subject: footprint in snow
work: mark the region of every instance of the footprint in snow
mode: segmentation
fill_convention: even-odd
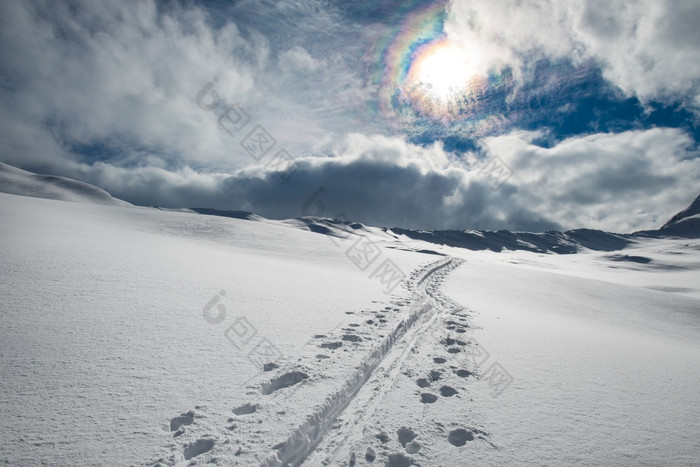
[[[469,328],[469,325],[467,324],[454,321],[450,321],[452,320],[446,322],[447,325],[452,327],[464,329],[465,328]],[[463,318],[460,318],[460,320],[463,320]]]
[[[387,463],[384,465],[387,467],[408,467],[413,465],[413,459],[407,456],[402,453],[397,453],[389,455]]]
[[[448,336],[445,340],[445,346],[450,347],[455,345],[455,344],[459,346],[466,346],[467,344],[466,342],[456,339],[454,339]]]
[[[426,388],[426,387],[430,386],[431,383],[429,382],[427,378],[419,378],[416,383],[421,388]]]
[[[464,378],[466,378],[472,375],[473,373],[465,369],[457,369],[456,372],[457,376]]]
[[[320,344],[321,349],[322,348],[329,349],[329,350],[333,350],[337,349],[342,346],[342,342],[327,342]]]
[[[418,436],[412,429],[405,427],[400,427],[397,431],[398,440],[401,446],[405,448],[407,444],[414,440]]]
[[[418,442],[414,441],[407,443],[405,448],[407,453],[410,454],[414,454],[418,453],[421,448],[421,446]]]
[[[194,442],[187,445],[184,449],[184,456],[186,460],[190,460],[193,458],[210,451],[215,445],[215,440],[210,438],[200,438]]]
[[[179,428],[184,425],[185,426],[192,425],[194,421],[194,411],[190,411],[186,413],[183,413],[179,416],[172,418],[170,422],[170,431],[178,431]]]
[[[448,436],[448,442],[454,446],[459,447],[464,446],[467,441],[474,441],[474,436],[472,432],[461,428],[451,431]]]
[[[309,377],[306,373],[299,371],[292,371],[276,377],[268,382],[261,385],[261,393],[264,395],[268,395],[273,393],[278,390],[295,385]]]
[[[233,409],[232,412],[236,415],[246,415],[254,413],[257,411],[258,406],[254,404],[247,403],[243,405]]]
[[[374,436],[382,443],[386,443],[390,440],[389,436],[383,431]]]

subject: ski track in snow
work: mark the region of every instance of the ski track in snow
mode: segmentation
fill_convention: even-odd
[[[469,450],[459,450],[469,442],[479,440],[485,449],[496,449],[485,430],[471,427],[472,418],[464,398],[468,392],[468,386],[479,380],[479,370],[476,355],[469,357],[477,343],[468,339],[469,317],[466,310],[443,295],[439,288],[447,274],[463,262],[453,263],[440,274],[433,276],[425,275],[418,283],[430,278],[420,292],[427,307],[426,311],[405,338],[395,346],[366,384],[359,392],[317,449],[306,460],[306,465],[383,465],[395,467],[426,463],[430,465],[464,465],[470,462]]]
[[[315,336],[302,353],[281,364],[271,362],[239,391],[242,403],[233,407],[230,415],[210,413],[201,406],[170,419],[171,441],[165,449],[171,451],[148,465],[184,465],[196,458],[197,463],[218,463],[267,466],[300,465],[306,461],[310,465],[356,465],[356,452],[375,438],[369,427],[377,424],[377,411],[391,394],[399,376],[411,375],[414,371],[407,361],[413,359],[418,347],[441,348],[446,341],[438,342],[445,326],[460,336],[468,327],[465,311],[442,295],[438,289],[444,277],[464,261],[458,259],[446,258],[417,268],[403,284],[409,296],[396,298],[381,310],[345,312],[351,318],[362,318],[362,324],[350,323],[327,334]],[[387,465],[410,465],[414,461],[405,454],[416,454],[421,446],[413,440],[418,436],[411,428],[400,428],[397,433],[402,452],[379,451]],[[441,436],[455,447],[477,438],[487,439],[484,431],[459,427]],[[417,385],[425,388],[443,372],[438,369],[428,373]],[[425,392],[413,398],[419,409],[429,398],[433,403],[439,396]],[[459,392],[445,384],[439,391],[442,398],[449,398]],[[370,446],[361,454],[371,463],[379,454]],[[430,365],[439,366],[446,358],[430,357]],[[474,373],[463,369],[458,372],[461,379]],[[451,345],[471,345],[466,342],[452,339]],[[411,390],[416,390],[415,380],[411,380]]]

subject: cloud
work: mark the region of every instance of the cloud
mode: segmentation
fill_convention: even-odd
[[[37,170],[50,170],[68,161],[109,161],[116,165],[144,165],[144,153],[172,168],[189,164],[202,170],[237,169],[253,162],[240,145],[217,127],[217,119],[228,104],[239,103],[250,111],[251,117],[273,134],[279,144],[296,154],[307,153],[327,141],[329,132],[352,129],[345,119],[329,120],[329,113],[356,106],[359,82],[344,60],[319,58],[327,49],[318,49],[319,43],[328,48],[343,41],[347,31],[313,2],[288,2],[282,5],[241,2],[228,11],[150,1],[121,2],[74,0],[63,2],[11,0],[0,4],[0,99],[3,103],[0,118],[9,124],[0,127],[0,157],[7,162]],[[221,103],[211,113],[196,105],[196,95],[210,82]]]
[[[370,224],[422,228],[474,228],[534,230],[588,226],[623,231],[655,227],[697,195],[698,155],[692,139],[683,131],[665,128],[571,137],[547,149],[536,145],[542,134],[507,129],[505,134],[468,142],[477,152],[446,152],[438,136],[421,140],[423,145],[410,144],[404,135],[391,132],[373,107],[375,94],[367,62],[381,60],[368,52],[371,43],[383,43],[410,8],[369,4],[344,9],[322,0],[271,2],[238,2],[205,8],[189,2],[74,0],[64,2],[7,0],[0,3],[0,160],[30,170],[67,176],[93,183],[134,204],[248,210],[276,219],[302,215],[301,206],[320,186],[325,215],[339,215]],[[644,0],[634,4],[529,0],[511,2],[453,2],[446,26],[448,34],[479,51],[482,66],[512,66],[522,82],[532,78],[532,63],[539,58],[600,64],[606,78],[625,92],[649,100],[681,101],[700,109],[695,3],[656,3]],[[231,135],[217,124],[223,110],[235,102],[252,117],[248,128],[261,124],[277,142],[271,154],[283,148],[297,161],[295,175],[284,184],[266,164],[271,156],[256,162],[240,145],[244,133]],[[479,158],[507,163],[514,175],[495,189]],[[196,102],[201,91],[205,102],[218,102],[211,111]]]
[[[188,168],[172,171],[151,167],[125,169],[103,164],[73,167],[73,173],[105,188],[113,194],[136,204],[155,204],[167,207],[210,207],[233,210],[249,210],[270,218],[289,218],[307,214],[351,219],[372,225],[451,229],[479,228],[533,231],[586,227],[625,232],[657,227],[694,198],[700,177],[700,162],[694,142],[687,134],[675,129],[653,129],[570,138],[549,149],[534,145],[537,134],[522,132],[484,139],[481,155],[471,154],[471,160],[499,158],[512,169],[513,175],[495,189],[486,172],[476,170],[457,155],[446,152],[439,143],[426,147],[412,145],[402,139],[379,136],[350,135],[328,158],[302,158],[296,161],[293,176],[282,184],[278,173],[255,165],[232,174],[202,174]],[[301,207],[315,192],[321,204],[305,210]]]
[[[223,140],[211,118],[194,105],[193,98],[201,87],[216,75],[220,78],[220,93],[234,99],[252,90],[255,65],[248,57],[264,49],[263,45],[243,40],[233,23],[214,32],[208,27],[206,15],[200,10],[157,11],[154,2],[140,2],[127,5],[111,2],[11,2],[2,3],[0,60],[5,81],[0,92],[4,103],[1,119],[13,122],[14,128],[3,127],[2,138],[12,143],[12,147],[3,151],[3,158],[15,162],[29,158],[48,161],[58,156],[65,158],[80,158],[73,147],[98,143],[120,147],[148,148],[167,160],[176,161],[184,157],[202,162],[216,162],[226,156]],[[20,128],[22,133],[34,134],[37,138],[17,137],[15,131]]]
[[[472,50],[483,60],[482,67],[497,66],[511,66],[519,78],[526,79],[532,59],[568,60],[578,64],[593,60],[601,66],[605,78],[629,96],[636,96],[642,101],[681,102],[697,112],[700,92],[700,31],[696,26],[700,21],[700,4],[693,0],[643,0],[632,2],[621,0],[575,0],[567,2],[552,0],[515,0],[495,2],[484,0],[453,0],[445,27],[449,36]]]
[[[696,145],[690,136],[677,129],[657,128],[644,131],[630,131],[619,133],[599,134],[570,138],[549,149],[536,146],[519,134],[487,138],[483,142],[486,153],[500,156],[513,170],[518,192],[518,202],[571,228],[586,227],[622,232],[658,227],[671,215],[689,203],[695,196],[700,178],[700,162]]]
[[[279,54],[279,68],[288,73],[304,72],[304,73],[317,71],[319,67],[318,63],[302,46],[295,46]]]

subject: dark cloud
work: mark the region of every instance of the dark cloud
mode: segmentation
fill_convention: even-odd
[[[244,169],[232,174],[202,174],[186,168],[175,171],[151,167],[125,169],[106,164],[63,166],[55,171],[89,181],[134,204],[170,207],[209,207],[225,210],[251,211],[270,218],[286,218],[308,215],[346,218],[372,225],[448,229],[480,228],[528,231],[588,227],[620,232],[626,232],[657,227],[669,214],[682,208],[694,198],[700,173],[700,162],[692,138],[678,130],[658,129],[572,138],[550,148],[538,147],[531,142],[536,136],[526,132],[485,139],[481,161],[472,153],[468,164],[436,145],[428,148],[409,144],[398,138],[350,136],[336,154],[325,158],[302,158],[282,171],[268,171],[261,166]],[[498,160],[512,168],[513,174],[497,186],[485,167],[493,160]]]

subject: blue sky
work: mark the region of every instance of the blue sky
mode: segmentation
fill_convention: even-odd
[[[0,139],[0,160],[33,171],[68,176],[96,184],[120,198],[142,205],[249,210],[274,219],[302,216],[305,201],[322,187],[319,215],[343,217],[375,225],[426,228],[541,230],[587,227],[622,232],[658,227],[700,193],[700,159],[698,152],[700,99],[700,4],[695,1],[575,1],[531,0],[494,2],[485,0],[336,2],[332,1],[8,1],[0,4]]]

